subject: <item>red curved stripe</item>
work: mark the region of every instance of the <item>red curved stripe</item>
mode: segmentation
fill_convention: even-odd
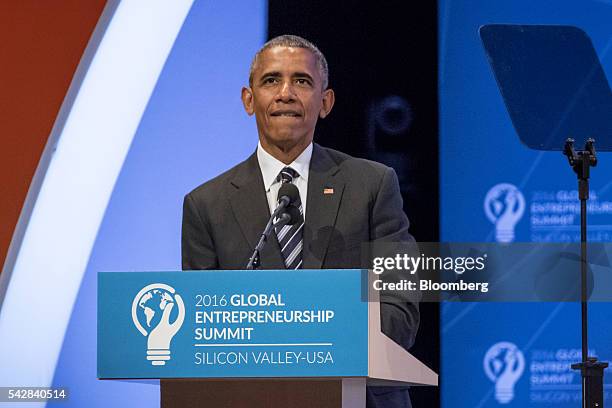
[[[29,0],[14,1],[4,1],[0,3],[0,82],[1,86],[0,109],[0,215],[0,260],[3,264],[27,192],[44,147],[80,59],[107,0],[57,0],[51,1]]]

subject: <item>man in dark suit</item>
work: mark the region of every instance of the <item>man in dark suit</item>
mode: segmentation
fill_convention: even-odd
[[[302,214],[298,223],[275,231],[260,254],[261,269],[308,268],[362,268],[362,244],[370,242],[411,242],[408,219],[404,213],[397,177],[393,169],[375,162],[354,158],[343,153],[314,144],[313,139],[316,122],[330,113],[334,103],[334,91],[328,88],[328,69],[324,56],[313,44],[297,36],[280,36],[266,43],[256,55],[252,63],[248,87],[242,88],[242,100],[247,114],[255,115],[259,136],[258,150],[249,158],[223,174],[198,187],[185,197],[183,213],[182,248],[182,262],[184,270],[215,269],[244,269],[255,246],[276,204],[276,196],[281,185],[287,181],[298,186],[299,196],[296,204]],[[412,345],[420,321],[416,302],[390,302],[381,304],[382,331],[406,349]],[[406,388],[368,388],[367,407],[410,407],[410,402]]]

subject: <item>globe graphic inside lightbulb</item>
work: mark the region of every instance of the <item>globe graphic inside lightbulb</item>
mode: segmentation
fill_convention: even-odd
[[[496,185],[488,191],[484,201],[484,207],[485,213],[490,222],[495,223],[496,235],[496,241],[506,243],[514,241],[515,234],[514,230],[517,223],[521,218],[525,209],[525,200],[519,189],[514,185],[507,183],[501,183]]]
[[[524,371],[525,365],[525,361],[523,353],[519,350],[517,346],[509,342],[500,342],[491,347],[485,355],[483,363],[485,372],[488,378],[495,383],[495,397],[500,404],[508,404],[514,397],[514,386]]]
[[[158,283],[144,287],[135,297],[132,306],[132,317],[136,327],[147,339],[147,360],[151,361],[151,365],[164,365],[171,358],[170,345],[172,339],[180,328],[184,320],[185,312],[184,304],[180,295],[176,294],[174,289],[167,285]]]

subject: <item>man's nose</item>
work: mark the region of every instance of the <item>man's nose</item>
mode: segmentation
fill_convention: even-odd
[[[295,97],[293,86],[291,82],[287,81],[286,81],[282,83],[282,84],[277,95],[277,99],[280,101],[287,102],[294,101]]]

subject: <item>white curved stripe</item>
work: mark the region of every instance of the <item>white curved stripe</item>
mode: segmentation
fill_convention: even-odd
[[[73,101],[66,99],[63,104],[72,104],[63,129],[59,129],[59,138],[52,138],[46,147],[47,153],[55,148],[44,176],[41,184],[14,263],[0,315],[0,386],[49,386],[52,382],[64,335],[103,215],[140,120],[171,48],[194,0],[125,0],[106,5],[116,9],[102,37]]]

